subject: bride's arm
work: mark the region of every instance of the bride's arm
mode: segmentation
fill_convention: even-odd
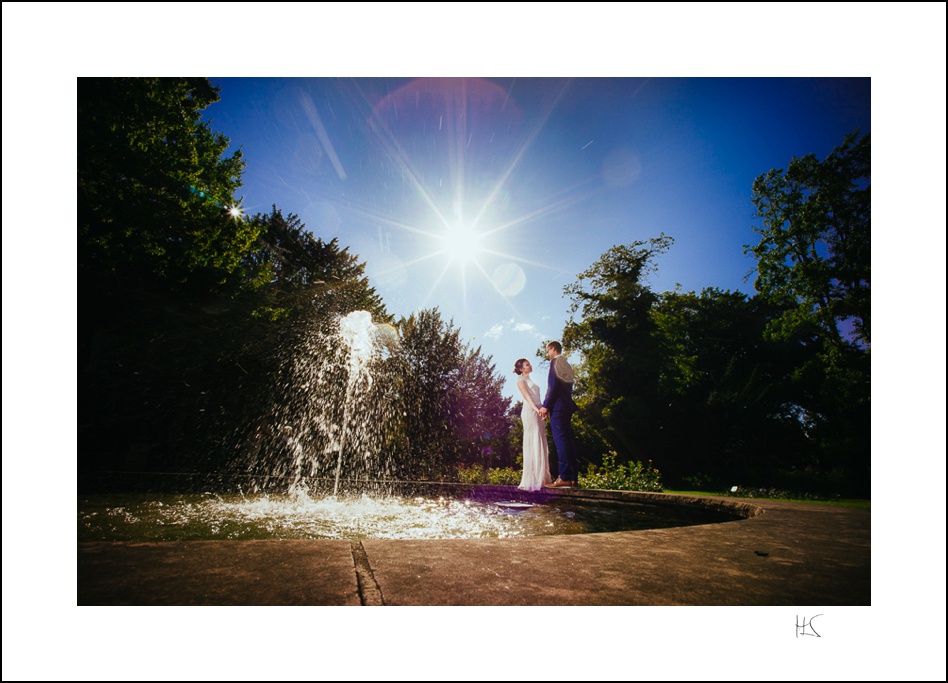
[[[523,396],[526,403],[531,406],[534,411],[539,414],[539,410],[538,408],[529,395],[529,393],[526,387],[526,382],[522,380],[518,380],[517,384],[518,388]]]

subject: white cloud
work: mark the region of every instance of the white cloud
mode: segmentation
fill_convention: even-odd
[[[484,336],[491,339],[498,340],[506,331],[522,331],[518,328],[523,324],[515,324],[513,317],[502,322],[494,324],[485,334]]]
[[[534,324],[521,322],[515,322],[513,318],[493,325],[484,335],[485,338],[497,340],[507,332],[522,333],[528,333],[532,337],[539,340],[545,339]]]
[[[483,335],[489,339],[498,340],[503,333],[505,327],[501,324],[495,324]]]

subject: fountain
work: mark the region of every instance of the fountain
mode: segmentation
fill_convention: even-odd
[[[402,414],[392,368],[398,336],[393,326],[374,323],[368,311],[356,311],[340,318],[331,330],[310,332],[290,353],[285,371],[276,378],[272,404],[241,442],[241,473],[230,478],[228,485],[170,495],[80,496],[79,540],[140,540],[390,538],[394,539],[501,538],[679,526],[735,518],[731,515],[709,516],[708,512],[643,504],[605,505],[543,493],[528,494],[509,487],[480,487],[414,483],[414,491],[388,477],[390,458],[406,451],[406,438],[398,416]]]
[[[312,330],[288,352],[283,369],[274,380],[268,408],[248,435],[240,434],[234,449],[242,452],[236,468],[250,478],[241,489],[252,491],[281,490],[285,492],[324,489],[327,481],[332,480],[332,496],[338,496],[344,478],[364,489],[367,482],[385,478],[389,469],[386,459],[392,457],[392,446],[398,438],[398,425],[392,412],[397,401],[390,382],[376,382],[375,374],[386,372],[385,362],[397,342],[397,334],[391,325],[374,323],[368,311],[356,311],[339,318],[330,330]]]
[[[334,497],[338,492],[343,454],[350,425],[349,421],[351,409],[358,406],[358,399],[367,393],[361,390],[363,384],[371,389],[372,377],[368,369],[368,364],[371,359],[375,344],[374,328],[370,314],[364,311],[356,311],[346,316],[340,323],[340,335],[348,352],[348,375],[347,390],[343,400],[342,436],[340,440],[333,492]]]

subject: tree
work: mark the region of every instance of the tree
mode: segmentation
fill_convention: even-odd
[[[756,290],[771,304],[781,309],[766,328],[769,339],[795,340],[807,350],[806,357],[794,368],[791,378],[796,387],[799,420],[807,425],[810,438],[821,445],[820,469],[825,472],[835,468],[868,492],[870,451],[870,360],[870,136],[858,137],[858,132],[851,134],[821,163],[812,155],[792,159],[786,171],[772,170],[756,179],[752,198],[763,224],[754,230],[762,237],[757,245],[744,247],[757,258]],[[843,332],[846,323],[852,324],[852,339]]]
[[[674,239],[663,234],[656,238],[613,247],[577,278],[577,282],[564,288],[564,292],[571,298],[570,317],[563,334],[564,348],[582,353],[577,382],[577,401],[582,409],[579,421],[588,423],[576,432],[582,449],[588,456],[596,457],[588,448],[598,449],[603,440],[626,456],[651,457],[657,446],[647,425],[654,422],[659,374],[659,348],[654,337],[654,324],[649,313],[659,297],[646,284],[647,277],[655,268],[654,259],[670,247]]]
[[[219,407],[216,430],[205,422],[204,434],[221,433],[222,451],[230,451],[230,463],[239,468],[248,468],[245,445],[250,438],[267,447],[269,458],[255,458],[251,470],[286,474],[286,434],[271,431],[275,423],[292,430],[295,440],[310,453],[323,453],[330,445],[325,434],[311,426],[316,422],[343,423],[343,413],[331,414],[331,410],[342,409],[347,388],[347,367],[338,338],[339,322],[353,311],[367,311],[375,324],[390,324],[392,317],[364,274],[365,264],[334,238],[326,242],[314,236],[294,213],[286,215],[274,205],[269,215],[259,214],[248,219],[259,226],[260,236],[242,264],[246,274],[254,282],[239,300],[238,313],[229,323],[229,345],[219,351],[215,365],[229,368],[229,376],[205,390]],[[399,421],[392,412],[377,417],[358,431],[367,438],[375,437],[385,453],[394,449],[392,424]],[[389,388],[384,381],[374,385],[369,405],[386,405],[392,397],[381,395]],[[358,471],[360,476],[379,476],[375,463],[365,463],[356,468],[347,463],[347,473]],[[262,421],[271,427],[266,445],[254,432]],[[391,363],[373,360],[372,374],[385,374]],[[320,385],[318,394],[313,394],[313,373],[318,369]],[[315,457],[311,462],[325,467],[325,463]]]
[[[334,238],[327,242],[315,237],[300,220],[297,215],[291,213],[284,217],[283,212],[274,205],[269,214],[257,214],[250,219],[259,235],[253,248],[242,260],[246,275],[259,295],[258,312],[275,319],[289,315],[292,308],[306,305],[307,296],[316,293],[323,297],[334,296],[338,299],[346,299],[345,310],[335,312],[343,314],[356,310],[365,310],[371,313],[375,321],[391,321],[380,298],[365,276],[365,266]]]
[[[616,450],[622,459],[652,459],[670,481],[706,474],[718,485],[731,478],[764,486],[782,484],[801,489],[867,494],[869,479],[869,229],[870,201],[868,136],[858,141],[854,133],[821,164],[811,155],[792,161],[786,172],[775,170],[756,179],[753,199],[763,223],[760,244],[745,249],[758,258],[757,296],[749,299],[741,293],[707,289],[701,292],[655,294],[646,283],[655,261],[673,242],[666,236],[611,249],[564,290],[572,298],[571,317],[563,333],[564,346],[582,354],[577,369],[576,394],[581,410],[577,435],[584,448]]]
[[[124,454],[135,442],[143,452],[165,442],[165,453],[181,451],[168,443],[175,433],[185,442],[199,430],[197,423],[212,410],[203,387],[219,369],[215,361],[227,346],[234,308],[230,297],[244,288],[241,260],[257,237],[256,228],[230,213],[244,164],[239,152],[225,156],[229,141],[201,121],[201,111],[217,100],[217,92],[205,78],[84,78],[78,80],[78,132],[77,195],[79,403],[80,466],[89,461],[122,467]]]
[[[566,289],[573,297],[573,315],[564,332],[564,342],[583,356],[576,373],[575,397],[581,408],[576,433],[586,457],[594,458],[606,451],[616,451],[620,461],[651,459],[669,483],[686,484],[698,477],[706,484],[722,485],[728,481],[772,486],[784,473],[818,462],[818,450],[807,440],[807,422],[800,419],[800,406],[809,405],[803,383],[792,380],[796,371],[810,356],[797,335],[790,339],[764,339],[764,329],[786,309],[772,305],[763,298],[709,288],[700,293],[675,291],[658,294],[649,289],[645,277],[656,268],[654,259],[672,243],[664,234],[658,238],[610,249]]]
[[[496,374],[496,369],[490,356],[483,356],[480,346],[476,349],[465,348],[462,354],[461,363],[454,386],[450,389],[449,400],[454,406],[454,426],[459,439],[466,448],[458,455],[468,462],[479,461],[486,467],[503,464],[511,465],[509,449],[505,448],[510,427],[505,415],[509,408],[510,400],[502,396],[501,390],[505,380]]]
[[[659,388],[661,447],[658,457],[667,481],[697,478],[720,486],[737,483],[773,486],[780,471],[806,464],[811,453],[801,422],[795,416],[797,398],[788,379],[802,352],[796,344],[782,340],[764,340],[763,332],[775,311],[763,299],[708,287],[700,293],[675,291],[663,293],[652,310],[656,338],[661,349]]]
[[[218,100],[218,90],[203,78],[81,78],[78,83],[78,219],[80,286],[91,278],[120,278],[123,283],[159,280],[172,287],[187,284],[210,289],[240,286],[240,262],[257,237],[257,227],[236,215],[238,201],[234,198],[244,164],[239,150],[226,158],[229,139],[212,131],[208,122],[201,120],[201,111]]]
[[[444,474],[459,462],[494,458],[485,449],[499,448],[507,436],[508,424],[505,418],[509,402],[499,392],[504,380],[497,376],[490,357],[481,356],[481,349],[471,349],[461,341],[459,330],[450,322],[444,322],[438,309],[424,309],[398,321],[399,349],[395,358],[397,387],[393,393],[398,397],[398,409],[404,416],[401,460],[392,472],[401,477],[429,477]]]
[[[775,169],[757,178],[753,185],[753,202],[764,225],[753,229],[762,237],[756,246],[745,245],[745,251],[757,257],[756,289],[773,303],[787,306],[786,311],[773,321],[769,334],[786,337],[802,330],[839,347],[845,343],[839,326],[851,318],[857,340],[868,344],[870,339],[870,136],[859,137],[857,132],[850,134],[822,163],[812,154],[792,159],[786,171]]]
[[[369,310],[376,320],[391,320],[364,275],[365,265],[336,242],[316,239],[292,213],[285,219],[280,209],[248,220],[240,215],[235,197],[244,163],[238,151],[227,157],[228,139],[213,132],[200,113],[219,98],[217,89],[201,78],[92,78],[79,80],[78,117],[79,405],[80,465],[125,467],[131,443],[137,452],[149,451],[148,467],[213,468],[232,444],[227,439],[244,425],[251,425],[280,398],[271,378],[280,376],[286,354],[315,330],[328,329],[335,319],[354,310]]]
[[[459,370],[463,346],[457,329],[450,323],[445,323],[437,309],[425,309],[400,320],[396,326],[399,331],[400,343],[398,378],[402,412],[405,417],[404,429],[406,449],[398,473],[402,477],[431,476],[441,473],[447,463],[457,457],[459,444],[452,428],[454,406],[450,394]]]

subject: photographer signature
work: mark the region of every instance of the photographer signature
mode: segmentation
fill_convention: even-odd
[[[821,637],[812,624],[817,617],[823,616],[821,613],[812,617],[808,620],[805,618],[801,619],[798,614],[796,618],[796,637],[805,636],[810,636]]]

